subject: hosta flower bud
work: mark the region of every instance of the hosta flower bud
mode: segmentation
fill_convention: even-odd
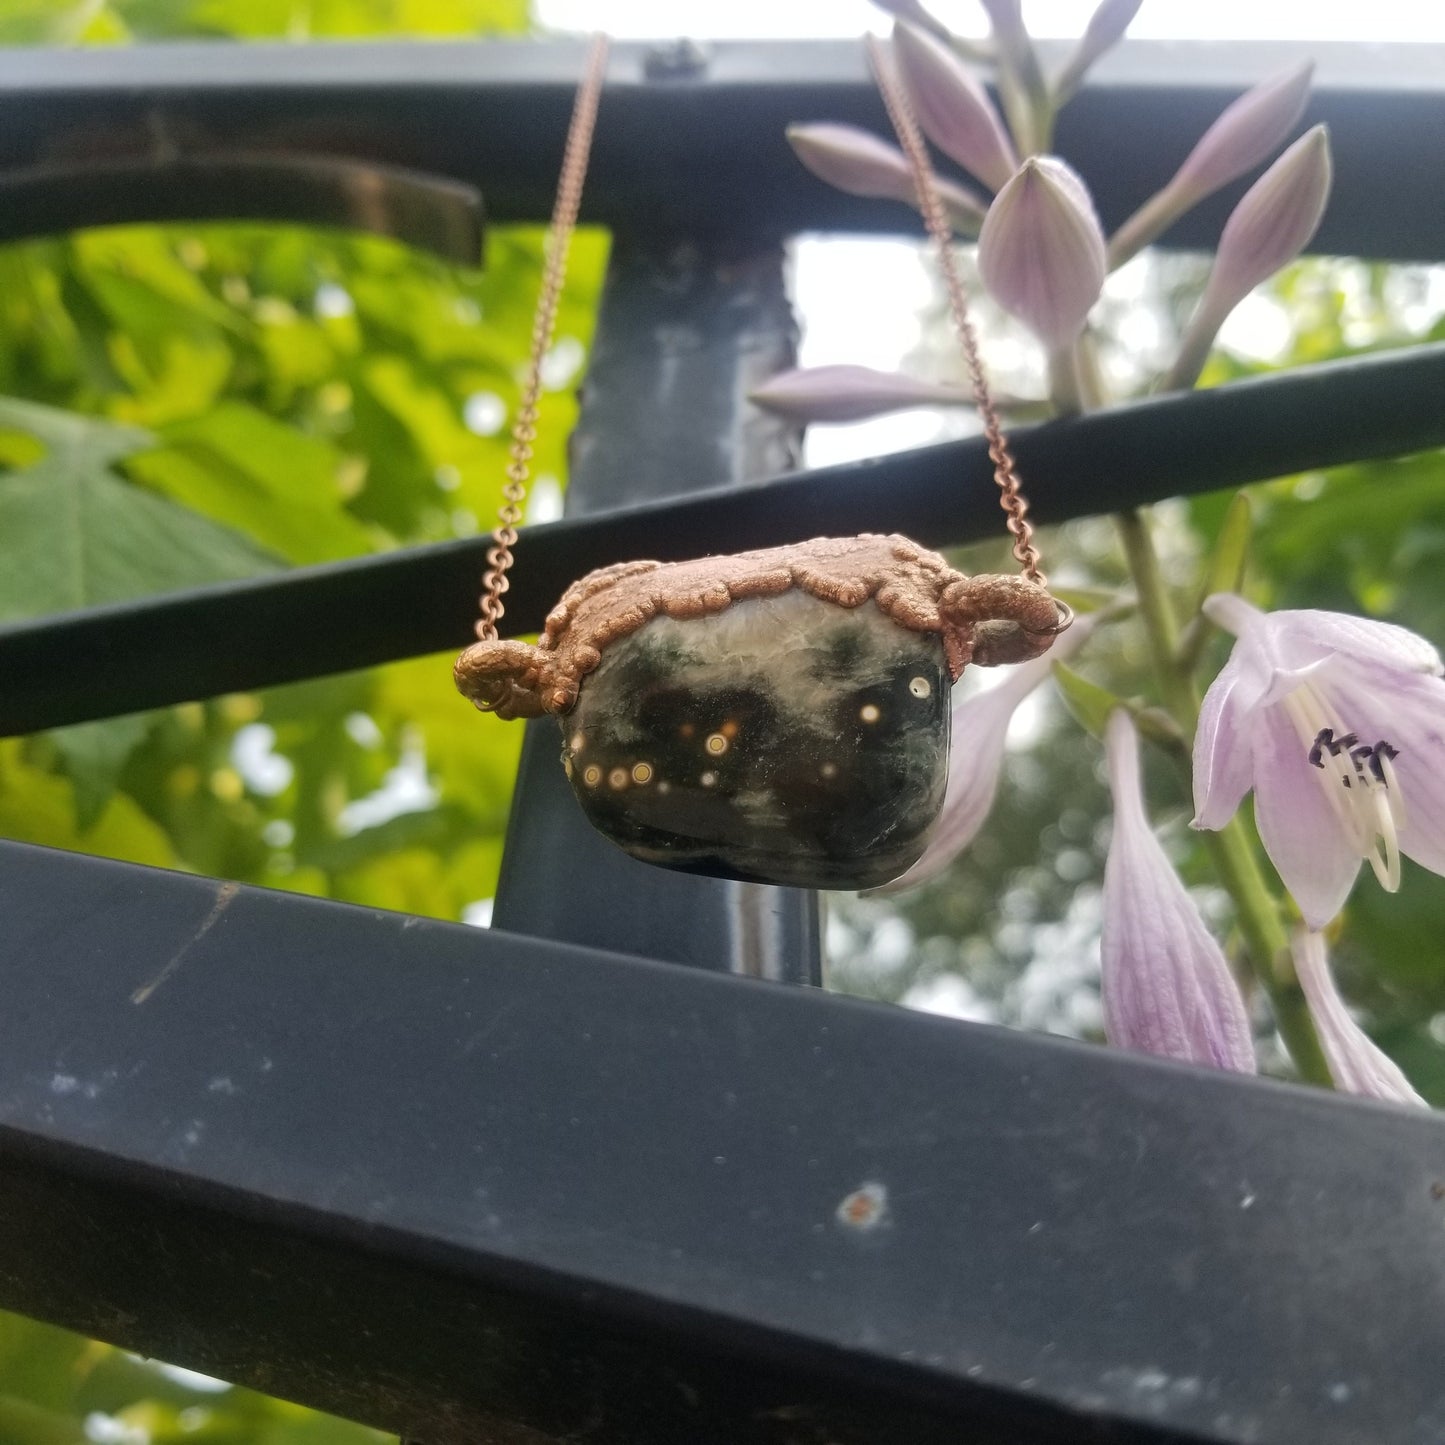
[[[909,407],[932,405],[970,405],[972,395],[959,388],[934,384],[899,373],[884,372],[857,365],[832,365],[781,372],[750,393],[748,398],[757,405],[798,422],[847,422],[865,419]]]
[[[1311,84],[1313,62],[1306,62],[1255,87],[1230,104],[1202,136],[1170,183],[1188,195],[1191,204],[1249,171],[1269,157],[1281,145],[1302,114]]]
[[[1209,280],[1181,347],[1181,354],[1168,378],[1174,386],[1189,385],[1197,377],[1217,330],[1232,309],[1252,290],[1294,259],[1310,241],[1319,225],[1330,190],[1332,170],[1327,131],[1322,124],[1313,128],[1291,146],[1245,194],[1225,224]]]
[[[1110,265],[1117,267],[1164,232],[1177,218],[1206,196],[1262,163],[1282,144],[1304,111],[1313,71],[1313,62],[1307,62],[1256,86],[1230,104],[1204,134],[1171,180],[1119,228],[1109,245]]]
[[[1105,53],[1121,40],[1141,7],[1142,0],[1102,0],[1091,16],[1084,33],[1055,81],[1054,88],[1055,104],[1060,105],[1073,95],[1086,72]]]
[[[1331,189],[1332,166],[1327,132],[1323,125],[1314,127],[1284,153],[1242,198],[1223,230],[1207,290],[1219,305],[1233,306],[1249,292],[1295,258],[1315,234]]]
[[[900,150],[863,129],[841,124],[817,123],[790,125],[786,134],[801,162],[820,179],[849,194],[896,200],[917,207],[916,185],[908,161]],[[951,226],[961,234],[976,235],[987,208],[983,198],[952,181],[938,177],[936,184]]]
[[[1425,1105],[1424,1100],[1410,1084],[1398,1066],[1373,1043],[1350,1014],[1339,992],[1329,967],[1323,936],[1299,927],[1292,936],[1291,947],[1297,974],[1333,1081],[1339,1090],[1399,1103]]]
[[[1066,164],[1054,157],[1030,157],[1001,190],[991,206],[980,233],[979,268],[983,283],[999,304],[1024,322],[1054,350],[1075,340],[1102,288],[1105,275],[1105,241],[1093,204],[1082,181]]]
[[[1106,730],[1109,777],[1116,811],[1104,879],[1104,913],[1101,945],[1103,1002],[1106,1036],[1116,1046],[1247,1073],[1257,1070],[1244,1001],[1222,953],[1154,835],[1145,812],[1140,783],[1137,734],[1126,711],[1113,712]]]
[[[955,54],[935,37],[902,22],[895,27],[893,46],[922,130],[946,154],[994,190],[1000,189],[1018,167],[1018,159],[1001,121],[982,86]]]

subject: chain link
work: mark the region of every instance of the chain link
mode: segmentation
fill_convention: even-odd
[[[513,551],[529,478],[540,405],[544,359],[552,343],[558,307],[565,279],[568,249],[577,220],[609,49],[608,36],[596,33],[591,40],[583,78],[578,89],[569,126],[556,199],[546,241],[543,277],[533,323],[528,369],[520,404],[511,433],[511,446],[498,525],[492,533],[476,631],[479,640],[495,641],[504,609],[503,597],[510,585],[506,574],[513,564]]]
[[[923,139],[906,92],[876,36],[868,36],[869,55],[887,112],[912,170],[920,210],[935,247],[953,319],[968,365],[974,398],[981,417],[1008,530],[1014,537],[1013,553],[1025,577],[1041,586],[1047,585],[1027,515],[1028,509],[1011,451],[992,399],[968,305],[968,291],[957,268],[952,236]]]

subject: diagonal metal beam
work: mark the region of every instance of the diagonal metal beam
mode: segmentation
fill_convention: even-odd
[[[1445,1122],[1441,1117],[690,969],[11,844],[0,847],[0,1305],[439,1445],[679,1445],[1002,1445],[1009,1441],[1431,1443],[1444,1434]]]
[[[83,227],[165,221],[273,221],[361,230],[386,235],[462,266],[479,266],[482,246],[482,197],[469,185],[394,167],[327,156],[211,151],[200,154],[38,166],[0,173],[0,241],[48,235]]]
[[[486,543],[480,539],[408,550],[0,627],[0,736],[237,690],[271,685],[464,645],[469,637]],[[1347,462],[1383,458],[1445,445],[1445,342],[1294,370],[1190,394],[1152,398],[1088,416],[1018,430],[1013,437],[1038,521],[1049,523]],[[997,534],[1000,514],[984,443],[971,439],[874,460],[781,477],[756,487],[713,491],[527,529],[519,542],[506,622],[519,632],[535,631],[565,585],[596,566],[638,555],[669,559],[776,544],[828,532],[902,531],[931,546],[951,545]]]

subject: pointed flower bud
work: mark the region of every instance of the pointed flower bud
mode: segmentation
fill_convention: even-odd
[[[1222,953],[1154,835],[1145,812],[1140,784],[1137,733],[1126,711],[1113,712],[1106,731],[1109,778],[1115,806],[1114,827],[1105,869],[1102,942],[1102,995],[1106,1035],[1113,1045],[1194,1063],[1252,1073],[1257,1069],[1244,1001]]]
[[[1252,290],[1298,256],[1316,232],[1330,192],[1332,169],[1327,130],[1322,124],[1311,129],[1280,156],[1242,198],[1225,225],[1206,289],[1187,329],[1179,357],[1169,375],[1169,386],[1188,386],[1197,378],[1220,326],[1236,305]]]
[[[1025,322],[1053,350],[1075,341],[1101,292],[1105,274],[1105,239],[1084,182],[1064,162],[1053,157],[1029,157],[996,197],[981,228],[978,260],[981,280],[999,304]]]
[[[1230,104],[1204,134],[1169,183],[1122,225],[1109,244],[1111,267],[1117,267],[1164,232],[1177,218],[1205,197],[1263,162],[1280,147],[1303,113],[1313,73],[1313,62],[1305,62],[1256,86]]]
[[[1084,33],[1056,79],[1053,89],[1055,105],[1062,105],[1074,94],[1087,71],[1102,55],[1122,40],[1142,4],[1142,0],[1102,0],[1091,16]]]
[[[982,86],[953,52],[932,35],[901,22],[894,28],[893,46],[922,130],[943,152],[995,191],[1003,187],[1018,166],[1018,158],[1000,119]]]
[[[1215,295],[1217,304],[1231,307],[1261,283],[1295,258],[1310,240],[1320,224],[1333,177],[1327,129],[1322,125],[1313,128],[1286,150],[1243,197],[1224,227],[1207,290]]]
[[[1324,939],[1320,934],[1299,927],[1292,936],[1291,947],[1297,973],[1333,1081],[1339,1090],[1398,1103],[1423,1105],[1427,1102],[1415,1091],[1397,1065],[1375,1045],[1353,1019],[1339,993],[1328,964]]]
[[[804,424],[816,422],[848,422],[866,419],[910,407],[937,405],[963,406],[972,404],[971,394],[960,388],[935,384],[899,373],[884,372],[857,365],[831,365],[787,371],[776,375],[749,394],[749,400],[774,413]]]
[[[1255,168],[1276,151],[1299,120],[1307,99],[1313,73],[1313,62],[1307,61],[1252,88],[1229,105],[1198,141],[1170,184],[1189,195],[1191,204]]]
[[[788,138],[800,160],[815,175],[836,188],[854,195],[897,200],[917,208],[916,188],[909,163],[900,150],[857,126],[829,123],[794,124],[786,129]],[[968,188],[944,178],[937,178],[936,184],[952,229],[963,235],[976,236],[987,208],[986,200]]]

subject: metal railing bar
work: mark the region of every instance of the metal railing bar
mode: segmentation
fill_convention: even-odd
[[[0,736],[364,667],[463,645],[469,640],[487,540],[481,538],[411,549],[13,624],[0,630]],[[1038,521],[1047,524],[1344,463],[1398,456],[1445,445],[1445,342],[1300,368],[1188,394],[1154,397],[1090,415],[1017,430],[1015,447]],[[716,490],[526,529],[520,539],[506,622],[514,634],[536,631],[563,588],[593,567],[641,555],[664,560],[785,543],[816,535],[900,531],[931,547],[959,544],[998,534],[997,494],[982,439],[974,438],[867,461],[786,475],[751,488]]]
[[[507,1439],[706,1445],[1147,1442],[1422,1442],[1440,1438],[1445,1122],[1436,1115],[798,989],[773,987],[551,942],[0,842],[0,1305],[440,1445]]]
[[[465,44],[161,45],[90,51],[0,51],[0,168],[151,154],[158,132],[180,148],[220,144],[251,149],[324,152],[388,161],[470,182],[484,191],[493,221],[543,220],[582,55],[577,42],[491,42]],[[1133,42],[1106,57],[1060,120],[1058,150],[1087,176],[1106,225],[1117,224],[1166,179],[1224,104],[1255,82],[1309,55],[1319,63],[1306,123],[1326,121],[1334,134],[1335,196],[1313,245],[1321,252],[1431,261],[1445,256],[1445,147],[1445,46],[1433,44]],[[695,235],[725,230],[742,214],[759,230],[916,230],[908,209],[841,195],[806,175],[785,142],[783,128],[792,121],[830,119],[887,130],[883,113],[856,42],[721,42],[705,47],[697,69],[658,64],[657,47],[637,42],[616,47],[583,219],[617,227]],[[1165,239],[1169,244],[1211,248],[1240,183],[1188,214]]]

